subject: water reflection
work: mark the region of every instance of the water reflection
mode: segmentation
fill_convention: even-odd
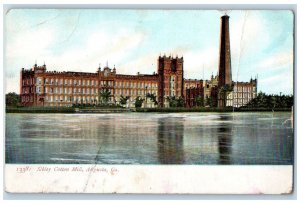
[[[159,118],[158,121],[157,141],[158,151],[158,158],[160,163],[163,164],[181,164],[185,163],[183,145],[183,136],[184,130],[183,119],[179,118]]]
[[[274,117],[271,118],[269,113],[230,113],[214,114],[210,113],[172,114],[153,114],[131,113],[129,114],[81,114],[77,115],[67,114],[7,114],[5,131],[6,135],[5,144],[5,155],[6,163],[17,163],[40,164],[44,163],[61,164],[92,164],[96,163],[103,164],[203,164],[207,165],[214,164],[293,164],[293,129],[282,125],[286,119],[291,117],[289,113],[274,113]]]
[[[219,128],[218,129],[218,142],[219,160],[219,164],[231,164],[232,144],[232,124],[229,122],[232,121],[232,116],[228,115],[221,115],[220,117],[221,123]]]

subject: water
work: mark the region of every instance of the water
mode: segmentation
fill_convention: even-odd
[[[29,164],[112,164],[203,164],[207,165],[224,164],[293,164],[293,131],[290,120],[290,113],[286,112],[278,113],[267,113],[188,113],[154,114],[134,113],[108,114],[6,114],[6,163]]]

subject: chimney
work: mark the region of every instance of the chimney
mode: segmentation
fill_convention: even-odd
[[[219,87],[221,87],[227,84],[227,85],[231,85],[232,83],[231,64],[230,45],[229,26],[229,15],[225,15],[221,17],[221,21],[220,38],[220,44],[219,63],[219,76],[218,83]]]

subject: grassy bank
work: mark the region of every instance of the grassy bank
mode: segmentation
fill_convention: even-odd
[[[6,107],[6,113],[75,113],[75,108],[69,107]]]
[[[234,112],[269,112],[276,111],[274,112],[285,111],[291,111],[291,108],[277,108],[273,110],[268,108],[234,108],[234,111],[232,107],[220,108],[212,107],[214,108],[202,107],[189,108],[185,108],[181,107],[183,108],[138,108],[137,107],[136,112]]]
[[[79,107],[79,112],[93,112],[97,113],[106,112],[111,112],[111,113],[123,111],[144,112],[144,113],[161,112],[165,113],[180,112],[233,112],[233,109],[229,107],[225,108],[211,108],[205,107],[183,108],[144,108],[128,109],[121,107]],[[76,113],[75,107],[6,107],[6,113]],[[275,108],[274,110],[267,108],[234,108],[234,112],[269,112],[276,111],[274,112],[285,111],[291,111],[291,108]]]

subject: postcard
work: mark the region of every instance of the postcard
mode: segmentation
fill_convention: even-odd
[[[293,192],[294,143],[294,13],[289,10],[229,10],[97,9],[9,9],[5,15],[4,68],[5,84],[5,191],[12,193],[139,193],[179,194],[288,194]]]

